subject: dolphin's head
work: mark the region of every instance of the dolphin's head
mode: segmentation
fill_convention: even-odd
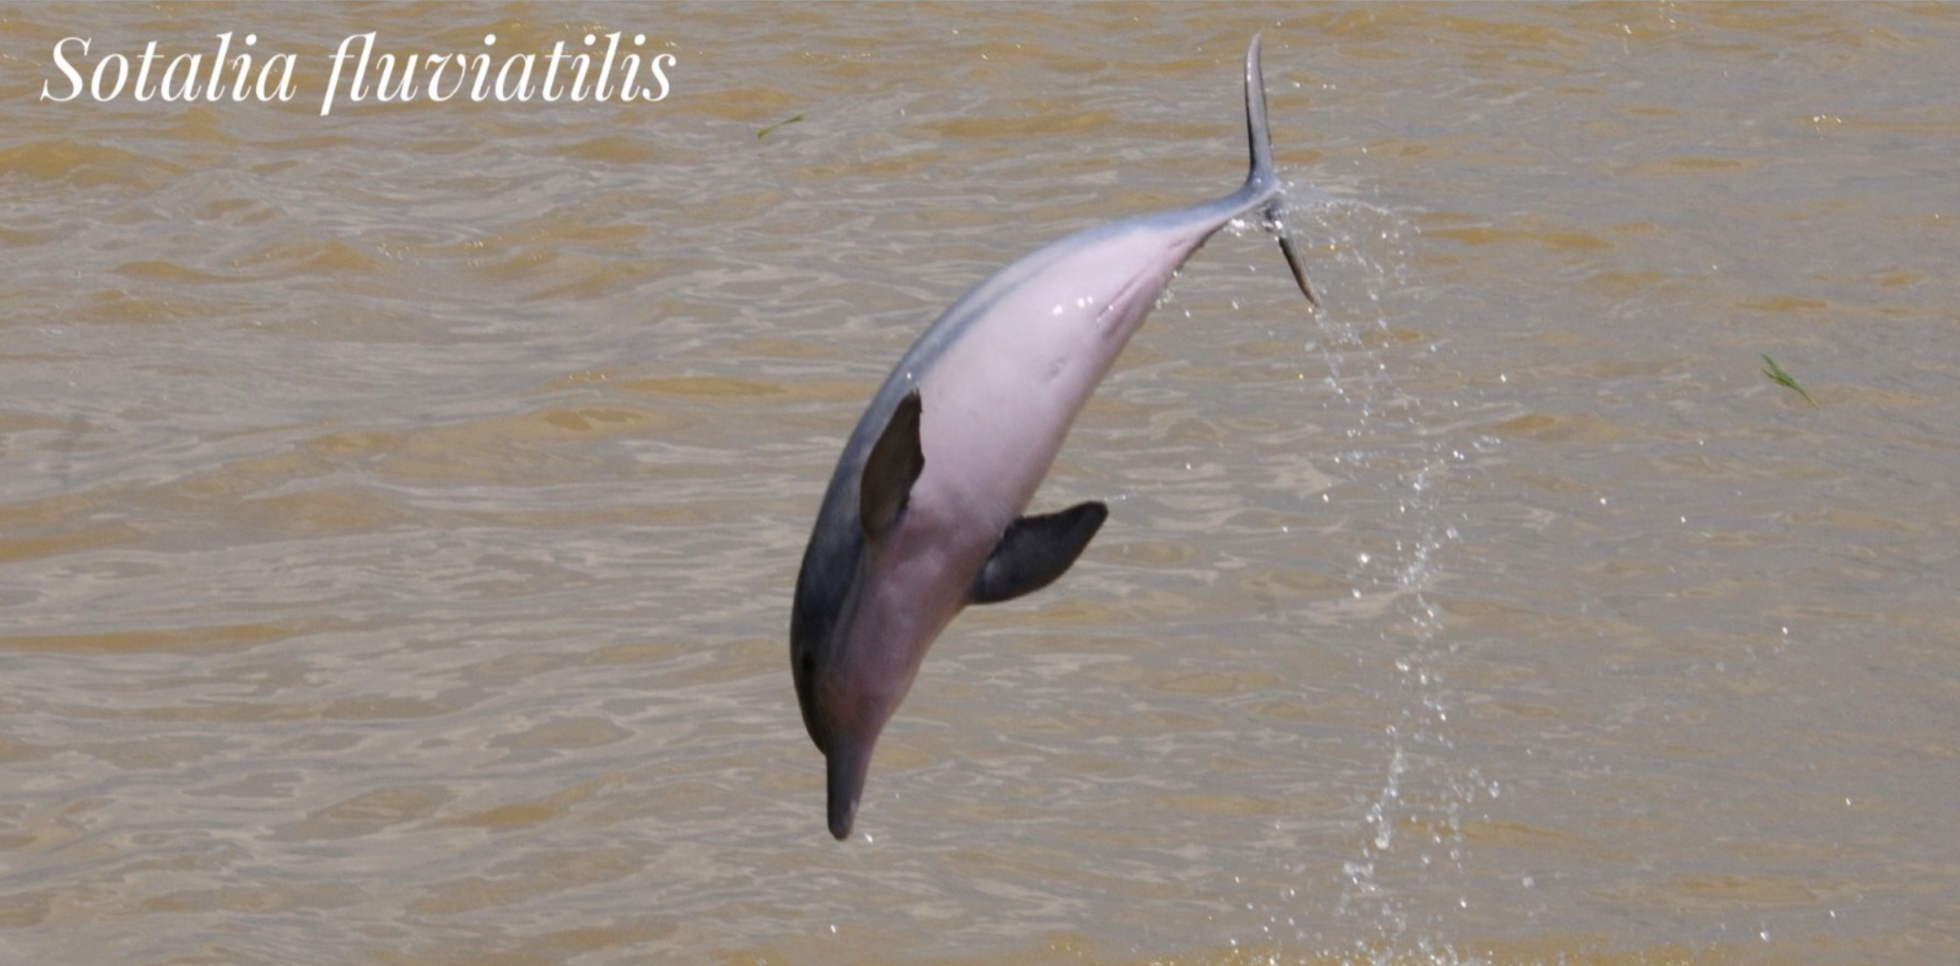
[[[833,836],[841,841],[850,833],[868,769],[872,749],[896,701],[888,704],[878,688],[872,687],[872,670],[853,657],[864,652],[850,640],[851,616],[855,613],[860,580],[855,572],[839,594],[828,594],[821,588],[805,593],[805,585],[825,583],[825,575],[808,575],[800,584],[791,632],[791,656],[795,689],[807,732],[827,761],[828,825]]]
[[[827,763],[828,826],[835,839],[844,840],[851,832],[875,744],[912,685],[928,647],[967,598],[964,586],[952,594],[940,593],[931,567],[896,563],[880,553],[875,537],[870,544],[831,562],[839,566],[808,571],[801,578],[791,626],[791,658],[795,689],[807,731]]]
[[[842,841],[851,830],[874,745],[884,726],[905,695],[933,638],[967,599],[964,581],[949,590],[938,568],[905,566],[903,553],[891,553],[891,544],[906,521],[911,492],[925,465],[920,438],[921,398],[915,390],[875,400],[841,459],[799,571],[791,624],[791,658],[795,687],[806,728],[827,761],[828,824],[833,836]]]

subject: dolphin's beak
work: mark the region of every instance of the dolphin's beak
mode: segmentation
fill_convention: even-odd
[[[841,736],[832,741],[826,755],[829,830],[835,839],[842,841],[850,835],[867,775],[873,741]]]

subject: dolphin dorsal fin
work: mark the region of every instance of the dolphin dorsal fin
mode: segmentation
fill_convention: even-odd
[[[1021,517],[1009,526],[975,579],[970,595],[972,603],[985,604],[1010,600],[1038,590],[1059,578],[1075,562],[1107,517],[1107,508],[1102,502],[1090,501],[1050,515]]]
[[[922,407],[919,392],[915,389],[900,400],[885,428],[867,456],[860,480],[860,521],[867,536],[876,536],[886,532],[897,523],[904,513],[911,489],[925,467],[919,433]]]

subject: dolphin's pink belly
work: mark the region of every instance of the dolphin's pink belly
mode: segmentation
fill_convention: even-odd
[[[989,542],[1024,511],[1060,449],[1074,420],[1142,317],[1109,319],[1105,308],[1063,293],[1017,292],[1012,313],[955,344],[919,382],[922,408],[920,437],[926,467],[912,494],[914,502],[942,502],[967,515],[971,526],[992,531]]]

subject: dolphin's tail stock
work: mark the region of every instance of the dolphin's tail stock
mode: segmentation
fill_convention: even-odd
[[[1263,214],[1278,238],[1279,245],[1297,285],[1310,304],[1316,307],[1320,304],[1308,281],[1285,219],[1281,185],[1273,160],[1268,125],[1261,56],[1262,34],[1254,34],[1246,56],[1245,95],[1250,155],[1250,169],[1246,183],[1240,193],[1268,198]]]

